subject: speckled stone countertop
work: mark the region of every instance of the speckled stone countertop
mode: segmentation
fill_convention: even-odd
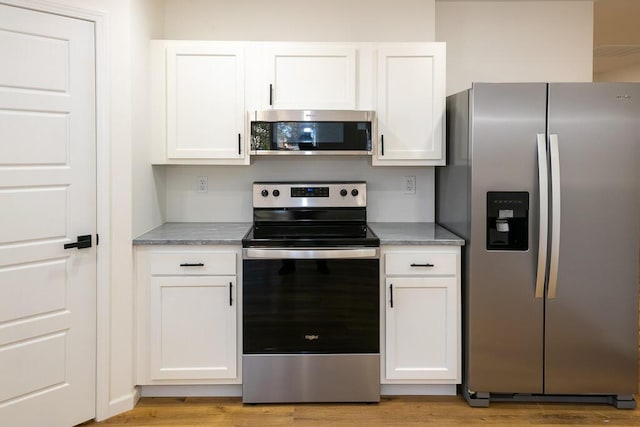
[[[226,244],[241,244],[242,239],[252,225],[251,223],[189,222],[168,222],[132,240],[134,245],[203,245]],[[463,239],[434,223],[423,223],[375,222],[368,224],[375,234],[380,238],[381,244],[406,245],[454,245],[461,246],[465,244]]]
[[[226,244],[241,244],[241,240],[250,228],[252,223],[235,223],[205,222],[201,223],[191,222],[186,223],[178,222],[168,222],[132,240],[134,245],[203,245]]]
[[[466,243],[462,238],[450,232],[437,224],[424,222],[415,223],[383,222],[374,222],[368,224],[370,228],[380,239],[381,244],[404,245],[451,245],[462,246]]]

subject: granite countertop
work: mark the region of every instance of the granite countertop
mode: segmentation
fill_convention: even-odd
[[[242,239],[251,227],[252,223],[192,222],[168,222],[132,240],[134,245],[204,245],[227,244],[241,244]],[[408,245],[454,245],[461,246],[465,243],[463,239],[434,223],[425,223],[376,222],[367,224],[380,239],[381,244]]]
[[[191,222],[186,223],[180,222],[168,222],[132,240],[134,245],[203,245],[226,244],[241,244],[241,240],[251,227],[252,223],[237,223],[205,222],[201,223]]]
[[[368,224],[370,228],[380,239],[380,244],[407,245],[448,245],[463,246],[466,242],[461,238],[435,223],[423,222],[414,223],[386,222],[374,222]]]

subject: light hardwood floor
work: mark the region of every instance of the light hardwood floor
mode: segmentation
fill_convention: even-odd
[[[640,409],[630,410],[618,410],[611,406],[600,404],[584,404],[492,403],[489,408],[469,408],[461,396],[434,397],[416,396],[386,397],[378,404],[295,404],[243,405],[239,398],[143,398],[133,410],[109,419],[101,423],[88,423],[84,425],[127,426],[349,426],[402,426],[487,425],[518,426],[523,425],[640,426]]]

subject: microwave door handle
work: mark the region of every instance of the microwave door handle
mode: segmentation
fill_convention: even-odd
[[[560,167],[559,154],[559,148],[558,135],[550,134],[550,141],[551,182],[552,202],[551,250],[550,259],[548,293],[547,298],[550,299],[556,298],[559,257],[560,235],[561,203]]]
[[[549,212],[548,197],[548,172],[547,159],[546,138],[545,134],[537,134],[538,171],[539,193],[539,231],[538,254],[537,274],[535,292],[535,298],[544,298],[544,291],[546,271],[548,235],[548,216]]]

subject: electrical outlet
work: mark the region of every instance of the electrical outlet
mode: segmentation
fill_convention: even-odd
[[[202,193],[207,193],[208,191],[208,177],[206,176],[199,176],[197,182],[197,192]]]
[[[415,176],[407,176],[403,177],[403,190],[404,194],[415,194],[416,192],[416,180]]]

